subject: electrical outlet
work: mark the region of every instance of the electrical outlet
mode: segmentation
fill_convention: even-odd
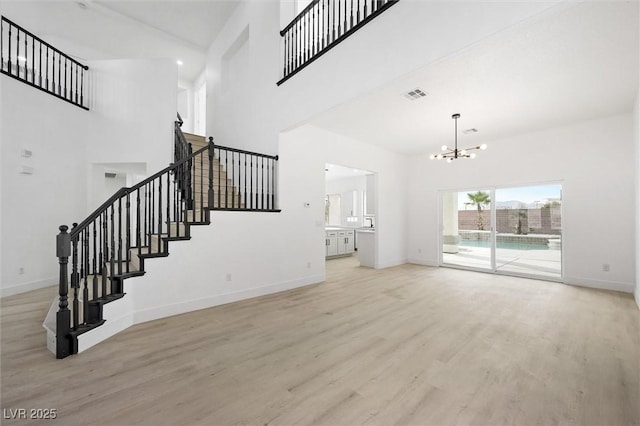
[[[422,252],[421,248],[418,248],[417,252],[419,253],[417,254],[421,254]]]
[[[227,273],[226,276],[226,281],[228,282],[232,281],[232,275],[229,273]]]
[[[21,275],[25,273],[25,271],[24,267],[20,267],[18,271],[19,274]]]
[[[307,268],[311,268],[311,262],[307,262]]]
[[[602,266],[602,270],[605,272],[609,272],[610,270],[610,265],[608,264],[603,264]]]

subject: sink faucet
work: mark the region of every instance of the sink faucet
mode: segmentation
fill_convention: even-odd
[[[366,221],[364,222],[369,221],[369,227],[372,228],[374,227],[373,223],[373,219],[369,217],[368,217],[364,219]]]

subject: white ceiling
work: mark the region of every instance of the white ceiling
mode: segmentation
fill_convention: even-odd
[[[587,2],[556,7],[543,14],[494,35],[434,64],[427,66],[368,95],[337,107],[314,119],[311,124],[398,152],[409,154],[437,152],[442,144],[453,145],[454,129],[453,113],[459,113],[459,147],[463,148],[515,134],[631,111],[638,87],[639,75],[638,61],[640,35],[638,1],[625,2]],[[415,87],[428,92],[428,96],[411,102],[402,95]],[[461,132],[471,127],[479,129],[478,133],[466,135]]]
[[[207,48],[220,31],[239,3],[238,0],[179,1],[171,0],[140,0],[122,1],[100,0],[64,1],[38,0],[33,1],[15,0],[1,0],[0,7],[2,14],[39,36],[55,44],[60,42],[60,48],[67,53],[85,60],[124,58],[167,58],[182,60],[183,64],[178,71],[182,80],[193,81],[205,67]]]

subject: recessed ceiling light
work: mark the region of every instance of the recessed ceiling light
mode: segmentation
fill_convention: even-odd
[[[182,66],[183,64],[183,62],[182,61],[178,59],[176,62],[176,63],[178,66]]]

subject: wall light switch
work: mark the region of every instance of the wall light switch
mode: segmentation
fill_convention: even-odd
[[[26,149],[22,149],[21,154],[21,156],[26,158],[30,158],[32,155],[33,154],[31,150]]]

